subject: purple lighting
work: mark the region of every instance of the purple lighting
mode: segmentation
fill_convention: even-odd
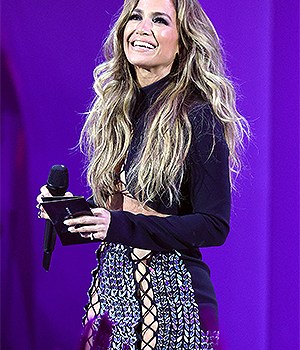
[[[65,164],[70,172],[70,190],[76,195],[89,195],[82,172],[83,168],[82,156],[75,150],[83,120],[83,115],[93,97],[92,76],[101,45],[113,16],[121,5],[122,0],[106,1],[36,1],[4,0],[2,4],[1,59],[1,279],[1,348],[12,350],[66,350],[78,348],[82,331],[81,320],[91,278],[91,271],[96,265],[95,251],[98,246],[94,243],[77,246],[63,247],[57,242],[48,274],[42,268],[44,221],[38,220],[35,199],[53,164]],[[245,168],[239,181],[239,192],[233,196],[231,231],[224,246],[203,249],[204,260],[210,267],[219,305],[222,350],[299,350],[299,105],[299,2],[294,0],[227,0],[202,0],[202,5],[217,29],[225,48],[228,69],[239,87],[238,109],[250,120],[253,133],[252,141],[246,153]]]

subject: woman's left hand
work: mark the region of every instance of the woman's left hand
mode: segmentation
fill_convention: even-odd
[[[71,233],[80,233],[82,237],[92,239],[96,239],[105,240],[110,223],[111,219],[111,215],[109,211],[103,208],[97,208],[91,209],[94,216],[83,216],[71,219],[65,220],[64,224],[68,226],[68,231]],[[77,227],[78,224],[81,227]]]

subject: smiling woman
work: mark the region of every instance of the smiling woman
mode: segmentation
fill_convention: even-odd
[[[219,341],[218,307],[208,268],[203,261],[199,248],[223,244],[229,231],[231,191],[234,176],[240,169],[239,151],[248,132],[248,123],[236,110],[234,89],[225,74],[218,37],[212,25],[197,0],[125,0],[122,11],[110,33],[104,46],[105,60],[95,70],[95,97],[81,134],[80,144],[88,160],[88,181],[93,193],[90,203],[94,216],[83,216],[65,221],[71,234],[79,233],[88,240],[101,243],[97,253],[98,265],[94,272],[84,319],[85,329],[82,349],[148,350],[217,349]],[[41,195],[50,195],[44,186]]]
[[[132,13],[125,27],[124,34],[124,48],[125,54],[129,62],[134,65],[137,76],[137,80],[142,87],[152,83],[154,80],[167,75],[170,71],[176,55],[178,52],[178,41],[177,18],[174,6],[172,0],[164,1],[156,0],[152,2],[150,7],[149,2],[145,0],[141,0]],[[152,11],[155,9],[159,9],[159,11]]]

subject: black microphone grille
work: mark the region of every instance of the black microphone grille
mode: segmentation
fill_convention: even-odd
[[[64,195],[68,187],[69,183],[68,169],[63,165],[53,165],[48,176],[47,187],[52,195]]]

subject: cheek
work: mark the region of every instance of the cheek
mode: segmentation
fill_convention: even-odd
[[[125,53],[126,57],[127,56],[128,48],[128,42],[130,35],[130,31],[128,27],[128,25],[127,25],[124,30],[123,39],[123,49]]]
[[[160,32],[161,44],[162,42],[166,51],[171,51],[170,53],[178,52],[178,33],[173,31],[171,32],[167,30]]]
[[[135,32],[137,24],[133,21],[129,21],[129,23],[128,21],[124,28],[124,38],[127,39]]]
[[[127,43],[128,39],[128,26],[126,25],[124,29],[123,38],[123,45],[125,45]]]

